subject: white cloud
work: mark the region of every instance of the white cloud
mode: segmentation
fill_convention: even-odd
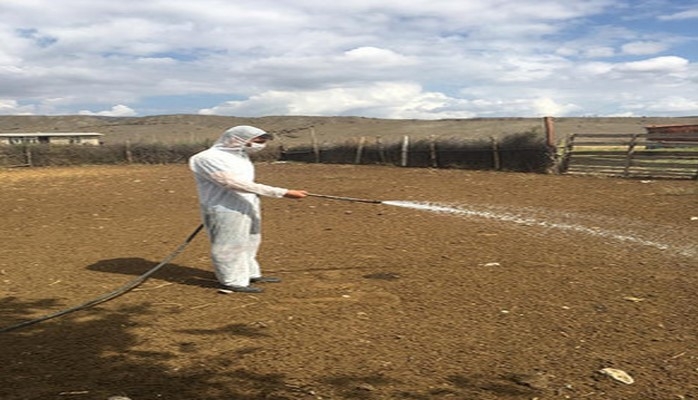
[[[82,110],[77,113],[80,115],[94,115],[101,116],[122,117],[126,117],[138,115],[135,111],[129,107],[124,105],[114,105],[110,110],[106,110],[97,112],[93,112],[88,110]]]
[[[418,84],[406,83],[384,82],[361,87],[347,88],[335,88],[317,91],[267,92],[252,97],[246,100],[229,101],[212,108],[199,110],[199,114],[210,115],[259,116],[268,115],[334,115],[378,117],[398,119],[427,119],[470,118],[478,116],[491,116],[506,115],[506,111],[512,111],[518,115],[541,116],[551,115],[564,116],[580,109],[576,104],[556,102],[553,98],[543,96],[539,97],[507,98],[508,97],[466,99],[447,96],[441,93],[425,91]]]
[[[588,48],[584,50],[584,55],[589,58],[604,58],[611,57],[615,55],[615,51],[613,47],[605,46],[601,46],[595,47]]]
[[[608,73],[613,70],[613,64],[606,62],[589,62],[587,63],[581,63],[575,68],[580,77],[589,78],[596,78],[600,76]]]
[[[687,98],[683,96],[667,96],[669,97],[660,98],[655,102],[644,105],[643,109],[650,112],[673,113],[678,112],[682,113],[684,112],[695,113],[698,109],[698,100]]]
[[[618,64],[613,68],[617,71],[625,72],[656,73],[668,73],[684,71],[689,66],[689,61],[681,57],[669,56],[659,57],[644,60]]]
[[[419,85],[411,83],[381,82],[364,86],[326,89],[322,90],[285,92],[275,91],[266,92],[244,101],[230,101],[209,109],[200,109],[199,114],[245,115],[251,116],[293,114],[298,115],[358,115],[370,117],[381,117],[398,119],[407,118],[429,119],[440,118],[465,118],[474,117],[474,113],[466,109],[467,101],[448,97],[440,93],[424,92]]]
[[[496,73],[492,74],[491,79],[501,82],[534,82],[546,79],[550,77],[558,71],[565,68],[567,63],[565,59],[557,57],[513,57],[504,57],[500,58],[499,63],[496,67],[490,69],[490,73],[498,69]]]
[[[414,63],[409,57],[398,54],[392,50],[373,47],[362,47],[350,50],[344,53],[344,58],[346,62],[361,63],[369,63],[372,67],[397,66]]]
[[[534,99],[533,104],[533,109],[536,116],[564,116],[568,115],[571,111],[576,111],[580,108],[573,104],[561,104],[550,98],[545,97],[543,98]]]
[[[640,41],[638,42],[633,42],[622,45],[621,49],[624,54],[633,55],[644,55],[655,54],[661,52],[665,50],[667,46],[663,43],[647,41]]]
[[[667,21],[672,21],[692,19],[698,19],[698,8],[691,9],[671,14],[659,16],[658,20]]]
[[[107,0],[21,0],[5,0],[0,2],[0,77],[5,102],[0,112],[63,113],[83,112],[98,115],[136,115],[146,110],[167,110],[169,98],[202,98],[202,102],[165,113],[193,112],[256,115],[304,113],[318,115],[360,115],[395,118],[457,118],[477,116],[524,116],[557,113],[602,114],[627,112],[628,107],[644,104],[649,110],[658,98],[669,99],[677,87],[684,87],[686,105],[698,99],[696,84],[696,56],[687,45],[692,34],[677,34],[669,30],[655,32],[657,14],[663,21],[684,21],[695,17],[692,10],[674,8],[650,9],[646,19],[630,23],[617,0],[579,0],[564,2],[553,0],[413,0],[390,0],[330,2],[318,0],[242,0],[231,2],[216,0],[185,1],[147,0],[124,4]],[[616,93],[633,93],[632,102]]]
[[[0,99],[0,115],[30,115],[34,114],[35,110],[34,106],[30,105],[28,106],[24,106],[20,105],[17,101],[13,100],[4,99]]]

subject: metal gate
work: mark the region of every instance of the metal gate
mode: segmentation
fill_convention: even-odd
[[[559,165],[559,171],[564,174],[587,174],[637,178],[698,179],[698,132],[661,133],[653,132],[641,134],[572,134],[567,138]]]

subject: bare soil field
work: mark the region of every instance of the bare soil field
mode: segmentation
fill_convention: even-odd
[[[281,284],[266,284],[264,294],[217,294],[209,261],[207,235],[200,233],[182,253],[133,291],[92,308],[0,334],[0,396],[3,400],[96,399],[125,396],[133,400],[178,399],[483,399],[698,399],[698,188],[695,181],[642,181],[603,178],[366,166],[258,164],[258,181],[325,194],[411,203],[366,204],[322,199],[263,199],[264,240],[260,260],[266,274],[283,278]],[[0,170],[3,245],[0,249],[0,327],[6,327],[86,302],[129,283],[170,255],[200,223],[193,180],[185,165],[129,166]],[[629,385],[599,372],[606,367],[624,371],[635,380]]]

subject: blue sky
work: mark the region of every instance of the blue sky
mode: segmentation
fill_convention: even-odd
[[[249,117],[277,115],[356,116],[407,119],[568,116],[698,116],[698,1],[536,0],[356,0],[339,2],[302,0],[0,0],[0,115],[71,115],[140,116],[166,114],[227,115]]]

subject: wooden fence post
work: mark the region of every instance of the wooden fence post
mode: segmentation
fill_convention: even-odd
[[[548,116],[544,117],[544,121],[546,136],[546,145],[551,148],[556,146],[555,130],[554,127],[553,117]]]
[[[131,149],[131,145],[130,140],[126,140],[125,145],[125,155],[127,163],[129,164],[133,163],[133,157]]]
[[[25,157],[26,165],[30,167],[33,167],[32,153],[31,152],[30,146],[26,145],[25,146]]]
[[[558,146],[554,126],[554,121],[553,117],[547,116],[544,118],[544,122],[546,138],[546,145],[548,153],[549,159],[549,165],[547,173],[559,173],[560,163],[558,152]]]
[[[570,162],[572,153],[574,149],[574,141],[576,137],[576,134],[569,134],[566,140],[565,146],[558,168],[558,173],[563,173],[567,172]]]
[[[376,143],[378,151],[380,161],[381,165],[385,165],[386,163],[386,159],[384,151],[384,147],[382,141],[381,136],[377,136],[376,139]]]
[[[401,154],[401,166],[406,167],[408,163],[409,142],[409,136],[405,135],[403,138]]]
[[[435,135],[430,135],[429,141],[430,148],[431,167],[436,168],[438,167],[438,163],[436,147],[436,139]]]
[[[628,151],[626,157],[626,163],[624,169],[623,175],[624,177],[628,177],[629,176],[630,168],[632,163],[632,159],[635,151],[635,147],[637,143],[637,139],[638,135],[634,133],[628,145]]]
[[[501,163],[499,149],[498,142],[496,138],[495,137],[491,137],[492,146],[493,158],[494,169],[498,171],[501,169]]]
[[[357,147],[357,151],[355,159],[355,164],[359,164],[361,163],[361,159],[366,138],[364,136],[360,137],[359,142]]]
[[[316,163],[320,163],[320,152],[318,143],[314,128],[312,126],[310,129],[310,133],[312,142],[313,150],[315,157],[315,161]]]

